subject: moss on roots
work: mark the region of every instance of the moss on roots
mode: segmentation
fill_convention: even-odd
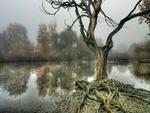
[[[76,87],[76,92],[74,93],[76,96],[76,98],[80,100],[79,103],[76,113],[149,113],[150,105],[150,91],[145,91],[147,90],[133,88],[132,86],[124,84],[114,80],[102,80],[100,81],[94,81],[90,83],[85,81],[77,81],[75,85]]]

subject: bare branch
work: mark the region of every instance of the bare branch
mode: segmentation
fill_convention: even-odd
[[[139,0],[131,11],[128,15],[129,16],[133,13],[142,0]]]
[[[84,39],[86,38],[86,35],[84,31],[85,31],[84,27],[81,16],[80,14],[77,6],[75,6],[75,10],[77,17],[79,20],[80,27],[80,31]]]
[[[52,7],[57,10],[53,13],[48,12],[45,7],[44,5],[44,1],[42,1],[42,10],[45,14],[50,15],[55,15],[60,9],[61,8],[56,8]],[[51,3],[47,0],[44,0],[49,3]]]
[[[89,32],[85,30],[84,25],[82,21],[82,19],[77,6],[75,6],[75,11],[79,21],[80,27],[80,31],[83,37],[84,41],[89,48],[95,53],[96,47],[97,46],[96,42],[94,38],[89,38]],[[85,35],[85,33],[86,33],[86,34]]]
[[[101,12],[105,19],[106,24],[111,27],[114,27],[118,25],[118,23],[116,22],[108,16],[107,16],[103,10],[101,8]]]
[[[127,18],[126,17],[127,20],[125,21],[128,21],[136,17],[143,16],[149,14],[150,14],[150,9],[146,10],[145,10],[139,13],[134,14],[130,16]]]
[[[80,18],[86,17],[89,18],[89,16],[87,15],[80,15],[80,17],[78,17],[73,21],[71,25],[66,25],[70,28],[74,27],[73,26],[79,19]],[[87,32],[86,29],[85,31]]]
[[[75,12],[77,17],[69,27],[72,27],[78,20],[80,27],[80,31],[86,44],[90,47],[88,48],[97,49],[98,47],[97,43],[96,45],[95,34],[95,30],[97,25],[97,21],[99,13],[101,12],[105,19],[105,21],[109,26],[116,27],[109,35],[107,38],[107,40],[104,47],[107,51],[111,49],[113,47],[113,43],[112,38],[115,34],[119,32],[126,22],[127,22],[132,19],[136,17],[142,16],[146,16],[144,15],[149,14],[150,10],[149,12],[150,9],[142,11],[142,12],[137,13],[133,14],[133,13],[136,9],[139,4],[140,4],[142,0],[138,0],[138,1],[133,8],[126,17],[122,19],[119,23],[116,22],[107,15],[105,13],[101,8],[102,0],[82,0],[80,1],[82,2],[78,3],[74,0],[43,0],[48,3],[49,3],[54,10],[54,12],[52,13],[49,12],[45,9],[43,1],[42,3],[42,7],[44,12],[49,15],[55,15],[60,9],[61,8],[67,9],[69,10],[71,8],[75,8]],[[86,30],[84,26],[83,19],[84,17],[88,17],[89,18],[88,29]],[[83,12],[83,14],[81,14],[80,10],[84,11]],[[93,10],[91,9],[92,7],[93,9]]]
[[[45,14],[46,13],[48,15],[54,15],[61,9],[59,8],[64,8],[64,9],[68,8],[73,7],[75,6],[76,2],[73,1],[75,0],[68,0],[64,2],[65,1],[59,0],[43,0],[42,3],[42,8]],[[44,5],[44,1],[50,4],[51,4],[52,8],[56,10],[57,11],[55,11],[52,13],[49,12],[45,9]]]
[[[116,28],[111,32],[107,38],[107,40],[104,48],[107,49],[108,49],[113,46],[109,46],[112,45],[112,38],[115,34],[119,32],[126,22],[130,21],[130,20],[140,16],[144,16],[145,15],[150,14],[150,9],[147,10],[145,10],[143,11],[138,13],[132,14],[134,12],[133,10],[127,15],[129,16],[127,16],[123,19],[122,19]],[[137,6],[139,3],[140,3],[139,0],[137,5],[136,3],[135,7],[133,9],[135,10]]]
[[[87,15],[88,13],[89,17],[91,15],[90,4],[89,0],[85,1],[86,0],[82,0],[82,4],[83,3],[86,10],[85,11]],[[89,3],[86,3],[87,2]]]

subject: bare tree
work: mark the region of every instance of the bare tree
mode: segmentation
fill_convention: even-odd
[[[106,70],[107,57],[109,52],[113,46],[113,39],[112,41],[113,36],[121,30],[125,23],[137,17],[142,16],[149,14],[150,14],[150,10],[149,8],[137,13],[134,13],[134,12],[138,6],[142,1],[143,0],[139,0],[135,5],[133,8],[126,17],[123,18],[118,24],[107,15],[106,15],[101,6],[102,6],[103,0],[80,0],[80,2],[76,0],[43,0],[46,2],[52,6],[52,7],[55,11],[53,12],[46,10],[44,6],[44,2],[42,3],[42,7],[44,12],[49,15],[54,15],[62,9],[60,8],[68,9],[66,10],[74,9],[76,14],[76,18],[72,24],[71,27],[78,21],[80,26],[80,31],[82,35],[83,39],[86,44],[95,54],[97,59],[96,70],[97,79],[108,78],[108,76]],[[110,25],[114,27],[114,29],[108,36],[105,44],[103,45],[105,46],[100,46],[96,43],[95,34],[95,30],[97,26],[98,17],[100,13],[105,17],[105,22]],[[88,21],[88,27],[86,28],[84,23],[83,20],[86,17]]]

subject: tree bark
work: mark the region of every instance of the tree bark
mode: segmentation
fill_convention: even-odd
[[[96,56],[97,57],[96,60],[97,60],[96,63],[96,79],[98,80],[103,79],[107,79],[108,77],[107,72],[106,68],[107,70],[106,65],[107,67],[107,54],[104,52],[103,47],[102,49],[101,47],[97,49]]]

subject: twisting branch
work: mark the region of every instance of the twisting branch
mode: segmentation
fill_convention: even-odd
[[[43,0],[42,3],[42,8],[45,13],[49,15],[55,15],[60,9],[61,8],[65,8],[63,9],[74,7],[76,4],[77,6],[76,2],[73,1],[75,0],[69,0],[65,1],[61,0]],[[56,10],[52,13],[47,11],[44,6],[44,1],[50,4],[51,4],[52,8]]]
[[[44,1],[42,1],[42,10],[45,14],[50,15],[55,15],[60,9],[61,8],[56,8],[52,7],[55,9],[56,9],[56,11],[52,13],[48,12],[45,7],[44,5]],[[46,2],[51,3],[49,1],[45,0]]]
[[[108,16],[107,16],[103,10],[101,8],[101,12],[105,19],[106,24],[111,27],[114,27],[118,25],[118,23],[116,22]]]
[[[131,11],[128,15],[129,16],[134,12],[137,7],[141,2],[143,0],[139,0]]]
[[[90,16],[91,16],[90,3],[90,1],[89,0],[85,1],[87,0],[82,0],[82,2],[84,5],[85,9],[85,13],[89,15]],[[86,2],[87,2],[87,3],[86,4]]]
[[[106,57],[109,51],[113,46],[113,44],[112,37],[121,30],[125,23],[132,19],[136,17],[143,16],[144,16],[150,13],[150,9],[144,10],[141,11],[143,12],[135,13],[133,14],[137,7],[143,0],[138,0],[138,1],[133,8],[126,17],[122,19],[119,23],[116,22],[107,15],[105,13],[101,8],[102,0],[81,0],[81,2],[79,3],[76,2],[76,0],[42,0],[44,1],[50,4],[51,4],[51,6],[55,11],[52,13],[49,12],[45,9],[43,1],[42,3],[42,7],[44,12],[49,15],[55,15],[60,9],[61,8],[67,9],[69,10],[71,8],[75,8],[75,12],[77,17],[73,22],[70,27],[72,27],[78,20],[80,27],[80,31],[83,37],[84,41],[88,46],[88,47],[96,50],[98,47],[97,43],[96,45],[95,35],[95,31],[97,23],[97,21],[99,13],[102,13],[105,19],[105,22],[110,26],[117,27],[108,35],[107,40],[104,47],[103,48],[106,54]],[[85,17],[89,18],[89,22],[87,26],[88,26],[87,31],[84,26],[83,19]],[[83,14],[80,14],[80,10],[84,11],[83,12]]]
[[[82,19],[79,12],[78,8],[75,4],[75,10],[77,17],[79,20],[80,27],[80,31],[85,41],[86,39],[87,33],[86,35],[84,31],[86,31],[83,24]]]
[[[126,17],[121,20],[116,28],[108,35],[106,43],[104,47],[106,50],[107,51],[113,47],[113,43],[112,38],[115,34],[119,32],[126,22],[127,22],[132,19],[137,17],[142,16],[149,14],[150,14],[150,9],[145,10],[141,12],[133,14],[133,13],[139,4],[142,0],[139,0],[133,9],[132,11],[131,9],[131,11]]]
[[[52,5],[50,6],[54,9],[54,13],[51,13],[45,10],[43,3],[42,4],[43,10],[46,14],[51,15],[55,15],[61,8],[70,10],[71,8],[74,9],[75,9],[76,17],[71,26],[73,26],[76,21],[78,21],[79,22],[80,30],[81,33],[84,41],[87,46],[95,53],[97,57],[96,70],[97,80],[99,80],[101,78],[107,78],[106,65],[106,64],[108,53],[113,46],[113,44],[112,37],[121,30],[125,23],[132,19],[140,16],[144,16],[148,14],[150,14],[150,9],[145,10],[141,10],[143,11],[138,13],[133,13],[142,0],[138,0],[138,1],[133,8],[126,17],[121,20],[118,24],[108,16],[105,14],[101,7],[102,5],[102,1],[104,0],[81,0],[80,3],[77,3],[76,0],[44,0],[48,3]],[[101,47],[96,43],[95,30],[96,30],[98,17],[101,12],[104,17],[105,17],[105,21],[107,24],[112,26],[115,27],[113,31],[108,35],[105,45],[102,47]],[[86,14],[88,18],[88,25],[86,25],[83,23],[83,19]],[[87,31],[85,28],[85,25],[87,27]]]
[[[73,21],[71,25],[66,25],[70,28],[72,28],[77,21],[79,20],[79,18],[85,17],[89,18],[89,16],[84,14],[80,15],[80,17],[78,17]],[[85,29],[83,30],[86,32],[87,32]]]
[[[97,45],[95,39],[95,37],[92,37],[92,35],[94,31],[90,31],[89,28],[87,32],[87,30],[85,30],[81,15],[80,15],[77,5],[75,5],[75,12],[79,20],[80,30],[80,31],[83,37],[84,41],[89,48],[95,53],[95,52]],[[89,26],[93,24],[89,23]],[[89,18],[91,18],[90,16]]]
[[[43,0],[48,3],[49,3],[54,10],[54,12],[52,13],[47,11],[44,6],[44,4],[42,1],[42,8],[45,13],[49,15],[55,15],[60,9],[61,8],[67,9],[69,10],[71,8],[75,8],[75,11],[77,18],[75,19],[70,27],[72,27],[76,22],[77,20],[79,23],[80,27],[80,31],[84,39],[84,41],[92,51],[96,50],[97,46],[95,38],[95,29],[97,24],[98,14],[100,13],[102,0],[82,0],[80,1],[82,2],[78,3],[74,0],[64,0],[66,1],[60,0]],[[84,17],[88,17],[89,19],[88,29],[86,30],[85,28],[82,20]],[[83,12],[83,14],[80,14],[80,10],[84,11]],[[93,7],[94,10],[90,9]]]

